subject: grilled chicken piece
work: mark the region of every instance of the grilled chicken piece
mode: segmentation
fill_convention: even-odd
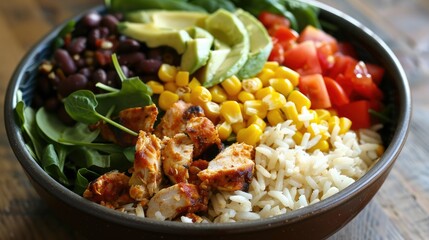
[[[201,171],[197,174],[202,182],[200,186],[201,188],[206,190],[212,188],[226,191],[247,190],[248,186],[253,178],[254,168],[254,151],[253,146],[242,143],[234,143],[217,155],[216,158],[209,162],[207,169]]]
[[[87,188],[83,193],[83,197],[97,203],[110,208],[117,208],[124,204],[130,203],[134,201],[129,195],[129,187],[128,183],[130,178],[123,173],[115,171],[111,171],[102,175],[90,183]]]
[[[158,218],[162,217],[166,219],[171,220],[182,214],[192,213],[200,211],[207,211],[207,205],[203,203],[202,199],[199,193],[198,188],[196,185],[185,183],[179,183],[174,185],[167,188],[162,189],[151,198],[148,205],[146,216],[150,218]]]
[[[205,160],[201,159],[197,160],[193,160],[189,168],[189,177],[188,182],[199,186],[201,183],[201,181],[198,176],[198,173],[205,169],[207,169],[209,162]]]
[[[160,150],[161,152],[161,140],[154,135],[140,130],[136,145],[135,159],[133,168],[133,172],[129,182],[130,188],[130,195],[134,200],[142,201],[158,192],[162,180],[161,163]]]
[[[214,145],[218,150],[222,149],[222,145],[219,136],[218,132],[215,126],[212,121],[205,117],[194,117],[189,119],[186,125],[185,131],[192,141],[194,146],[193,158],[197,158],[208,149]]]
[[[148,132],[153,132],[154,128],[153,127],[158,115],[158,110],[155,104],[143,107],[138,107],[125,109],[119,112],[119,116],[116,120],[122,125],[138,133],[141,130]],[[122,146],[134,146],[138,138],[122,131],[111,125],[106,123],[101,123],[100,126],[101,134],[104,139],[118,144]]]
[[[189,173],[188,169],[192,162],[193,150],[193,146],[191,140],[183,133],[178,133],[172,138],[164,137],[163,143],[163,147],[161,150],[161,158],[164,174],[168,176],[172,183],[186,182],[189,177]]]
[[[181,100],[173,104],[173,106],[168,109],[165,114],[162,118],[155,131],[155,133],[159,138],[163,138],[164,136],[169,137],[173,137],[178,133],[184,132],[187,120],[193,117],[198,116],[203,116],[203,110],[198,106],[194,106]]]

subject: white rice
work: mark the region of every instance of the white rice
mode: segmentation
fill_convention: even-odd
[[[370,129],[361,130],[358,132],[350,131],[340,135],[340,126],[334,126],[327,140],[331,146],[329,152],[324,152],[317,150],[311,153],[306,150],[316,145],[322,138],[321,132],[327,132],[327,126],[310,123],[314,115],[304,110],[299,117],[305,126],[311,126],[317,134],[313,137],[308,133],[304,133],[301,143],[296,143],[292,137],[297,130],[290,120],[272,127],[267,127],[255,152],[255,171],[254,178],[249,187],[249,192],[237,191],[233,193],[219,192],[211,196],[209,208],[209,218],[214,219],[213,222],[225,222],[248,221],[262,218],[266,218],[292,211],[321,201],[339,192],[360,178],[379,158],[378,151],[381,145],[381,137],[376,131],[380,126]]]

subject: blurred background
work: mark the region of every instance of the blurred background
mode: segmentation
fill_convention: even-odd
[[[429,133],[429,39],[429,0],[323,0],[321,1],[350,15],[371,29],[391,47],[403,65],[408,76],[413,96],[413,117],[408,140],[391,173],[383,186],[368,206],[353,220],[330,239],[429,239],[429,162],[426,158],[429,154],[427,137]],[[83,239],[80,235],[58,220],[47,206],[39,197],[30,184],[15,157],[10,149],[3,124],[1,124],[0,137],[0,239]],[[5,92],[9,80],[14,70],[25,53],[56,25],[76,14],[102,3],[102,0],[1,0],[0,5],[0,100],[3,106]],[[3,109],[0,116],[3,120]]]

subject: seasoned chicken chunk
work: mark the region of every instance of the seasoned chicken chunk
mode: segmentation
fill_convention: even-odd
[[[253,146],[242,143],[234,143],[217,155],[216,158],[209,162],[207,169],[201,171],[197,174],[202,182],[200,186],[203,189],[208,189],[212,188],[226,191],[247,190],[248,186],[253,178],[254,168],[254,151]]]
[[[149,197],[158,192],[162,180],[161,163],[160,150],[161,152],[161,140],[154,135],[140,130],[136,146],[135,158],[132,175],[129,182],[130,188],[130,196],[134,199],[140,201],[145,199]]]
[[[129,187],[128,183],[129,181],[129,177],[123,173],[116,171],[112,171],[102,175],[90,183],[87,188],[83,193],[83,197],[97,203],[110,208],[116,208],[124,204],[133,202],[133,199],[129,195]]]
[[[156,128],[155,133],[159,138],[163,138],[165,136],[169,137],[173,137],[178,133],[184,132],[187,120],[193,117],[198,116],[203,116],[203,110],[198,106],[193,106],[190,104],[180,100],[172,105],[167,111]]]
[[[171,220],[182,214],[192,213],[200,211],[206,211],[207,205],[203,203],[203,200],[200,195],[197,186],[192,184],[184,183],[179,183],[174,185],[167,188],[162,189],[151,198],[148,205],[146,216],[150,218],[154,218],[163,220],[166,219]]]
[[[147,106],[143,107],[138,107],[125,109],[119,112],[119,117],[114,121],[118,121],[122,125],[138,133],[141,130],[148,132],[154,132],[154,124],[157,118],[158,110],[155,104]],[[122,146],[131,146],[136,143],[137,137],[133,136],[106,123],[101,123],[100,125],[101,135],[105,140],[113,142],[118,144]]]
[[[213,122],[206,117],[194,117],[189,119],[186,125],[185,131],[192,141],[194,146],[193,158],[197,158],[208,149],[214,145],[216,148],[218,150],[222,148],[221,140],[220,140],[218,132]]]
[[[163,170],[165,175],[168,176],[172,183],[186,182],[189,177],[189,173],[188,169],[192,162],[193,148],[192,142],[186,135],[182,133],[178,133],[172,138],[166,137],[163,141],[163,147],[161,150],[161,158]]]

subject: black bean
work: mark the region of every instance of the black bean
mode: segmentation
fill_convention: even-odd
[[[158,72],[159,69],[162,64],[162,61],[155,59],[145,59],[141,61],[140,61],[136,68],[137,73],[149,74],[153,74]]]
[[[165,48],[162,54],[162,62],[175,66],[180,65],[180,60],[179,56],[175,50],[169,48]]]
[[[110,33],[113,34],[117,32],[117,26],[119,21],[118,20],[115,16],[109,14],[104,16],[103,16],[101,20],[101,26],[104,26],[108,28]]]
[[[101,19],[101,15],[95,12],[91,12],[83,16],[83,17],[81,20],[82,25],[89,28],[93,28],[97,27],[100,23]]]
[[[147,54],[147,58],[151,59],[160,60],[161,62],[162,58],[162,53],[161,49],[157,48],[152,48],[154,49],[149,49],[149,50]]]
[[[90,77],[92,73],[90,68],[86,67],[84,67],[82,68],[77,72],[83,75],[88,78]]]
[[[140,49],[140,43],[137,41],[133,39],[124,39],[126,40],[119,41],[117,48],[117,53],[129,53],[137,51]]]
[[[130,53],[119,55],[118,56],[118,60],[121,65],[133,66],[145,59],[145,55],[141,52],[133,52],[135,53]]]
[[[91,76],[91,80],[95,83],[99,83],[98,82],[105,84],[107,83],[107,76],[106,72],[102,69],[98,69],[94,71]]]
[[[54,54],[54,58],[57,63],[62,70],[65,74],[71,74],[75,72],[76,72],[76,67],[75,63],[70,55],[66,50],[62,49],[57,49]]]
[[[125,65],[121,65],[121,67],[122,71],[127,78],[130,76],[130,72],[129,68]]]
[[[70,54],[74,55],[75,54],[79,54],[86,49],[86,47],[87,39],[84,37],[80,37],[73,39],[67,49],[68,50]]]
[[[53,97],[46,99],[43,106],[44,106],[47,111],[52,112],[56,111],[60,105],[60,103],[59,99],[55,96],[56,97]]]
[[[49,80],[49,78],[45,77],[44,78],[40,78],[37,82],[37,90],[43,95],[41,96],[46,96],[51,94],[52,90],[53,90],[51,84]]]
[[[71,126],[75,124],[76,122],[76,121],[72,119],[66,111],[64,105],[61,104],[57,111],[57,115],[60,120],[65,124]]]
[[[73,92],[81,89],[85,89],[86,86],[88,82],[88,79],[83,74],[77,73],[69,76],[63,81],[59,83],[58,90],[59,94],[63,97],[65,97],[69,95],[69,94]]]
[[[98,41],[107,37],[109,33],[109,32],[108,28],[104,27],[99,27],[101,28],[96,28],[91,30],[88,35],[88,43],[90,47],[94,49],[98,47]]]

